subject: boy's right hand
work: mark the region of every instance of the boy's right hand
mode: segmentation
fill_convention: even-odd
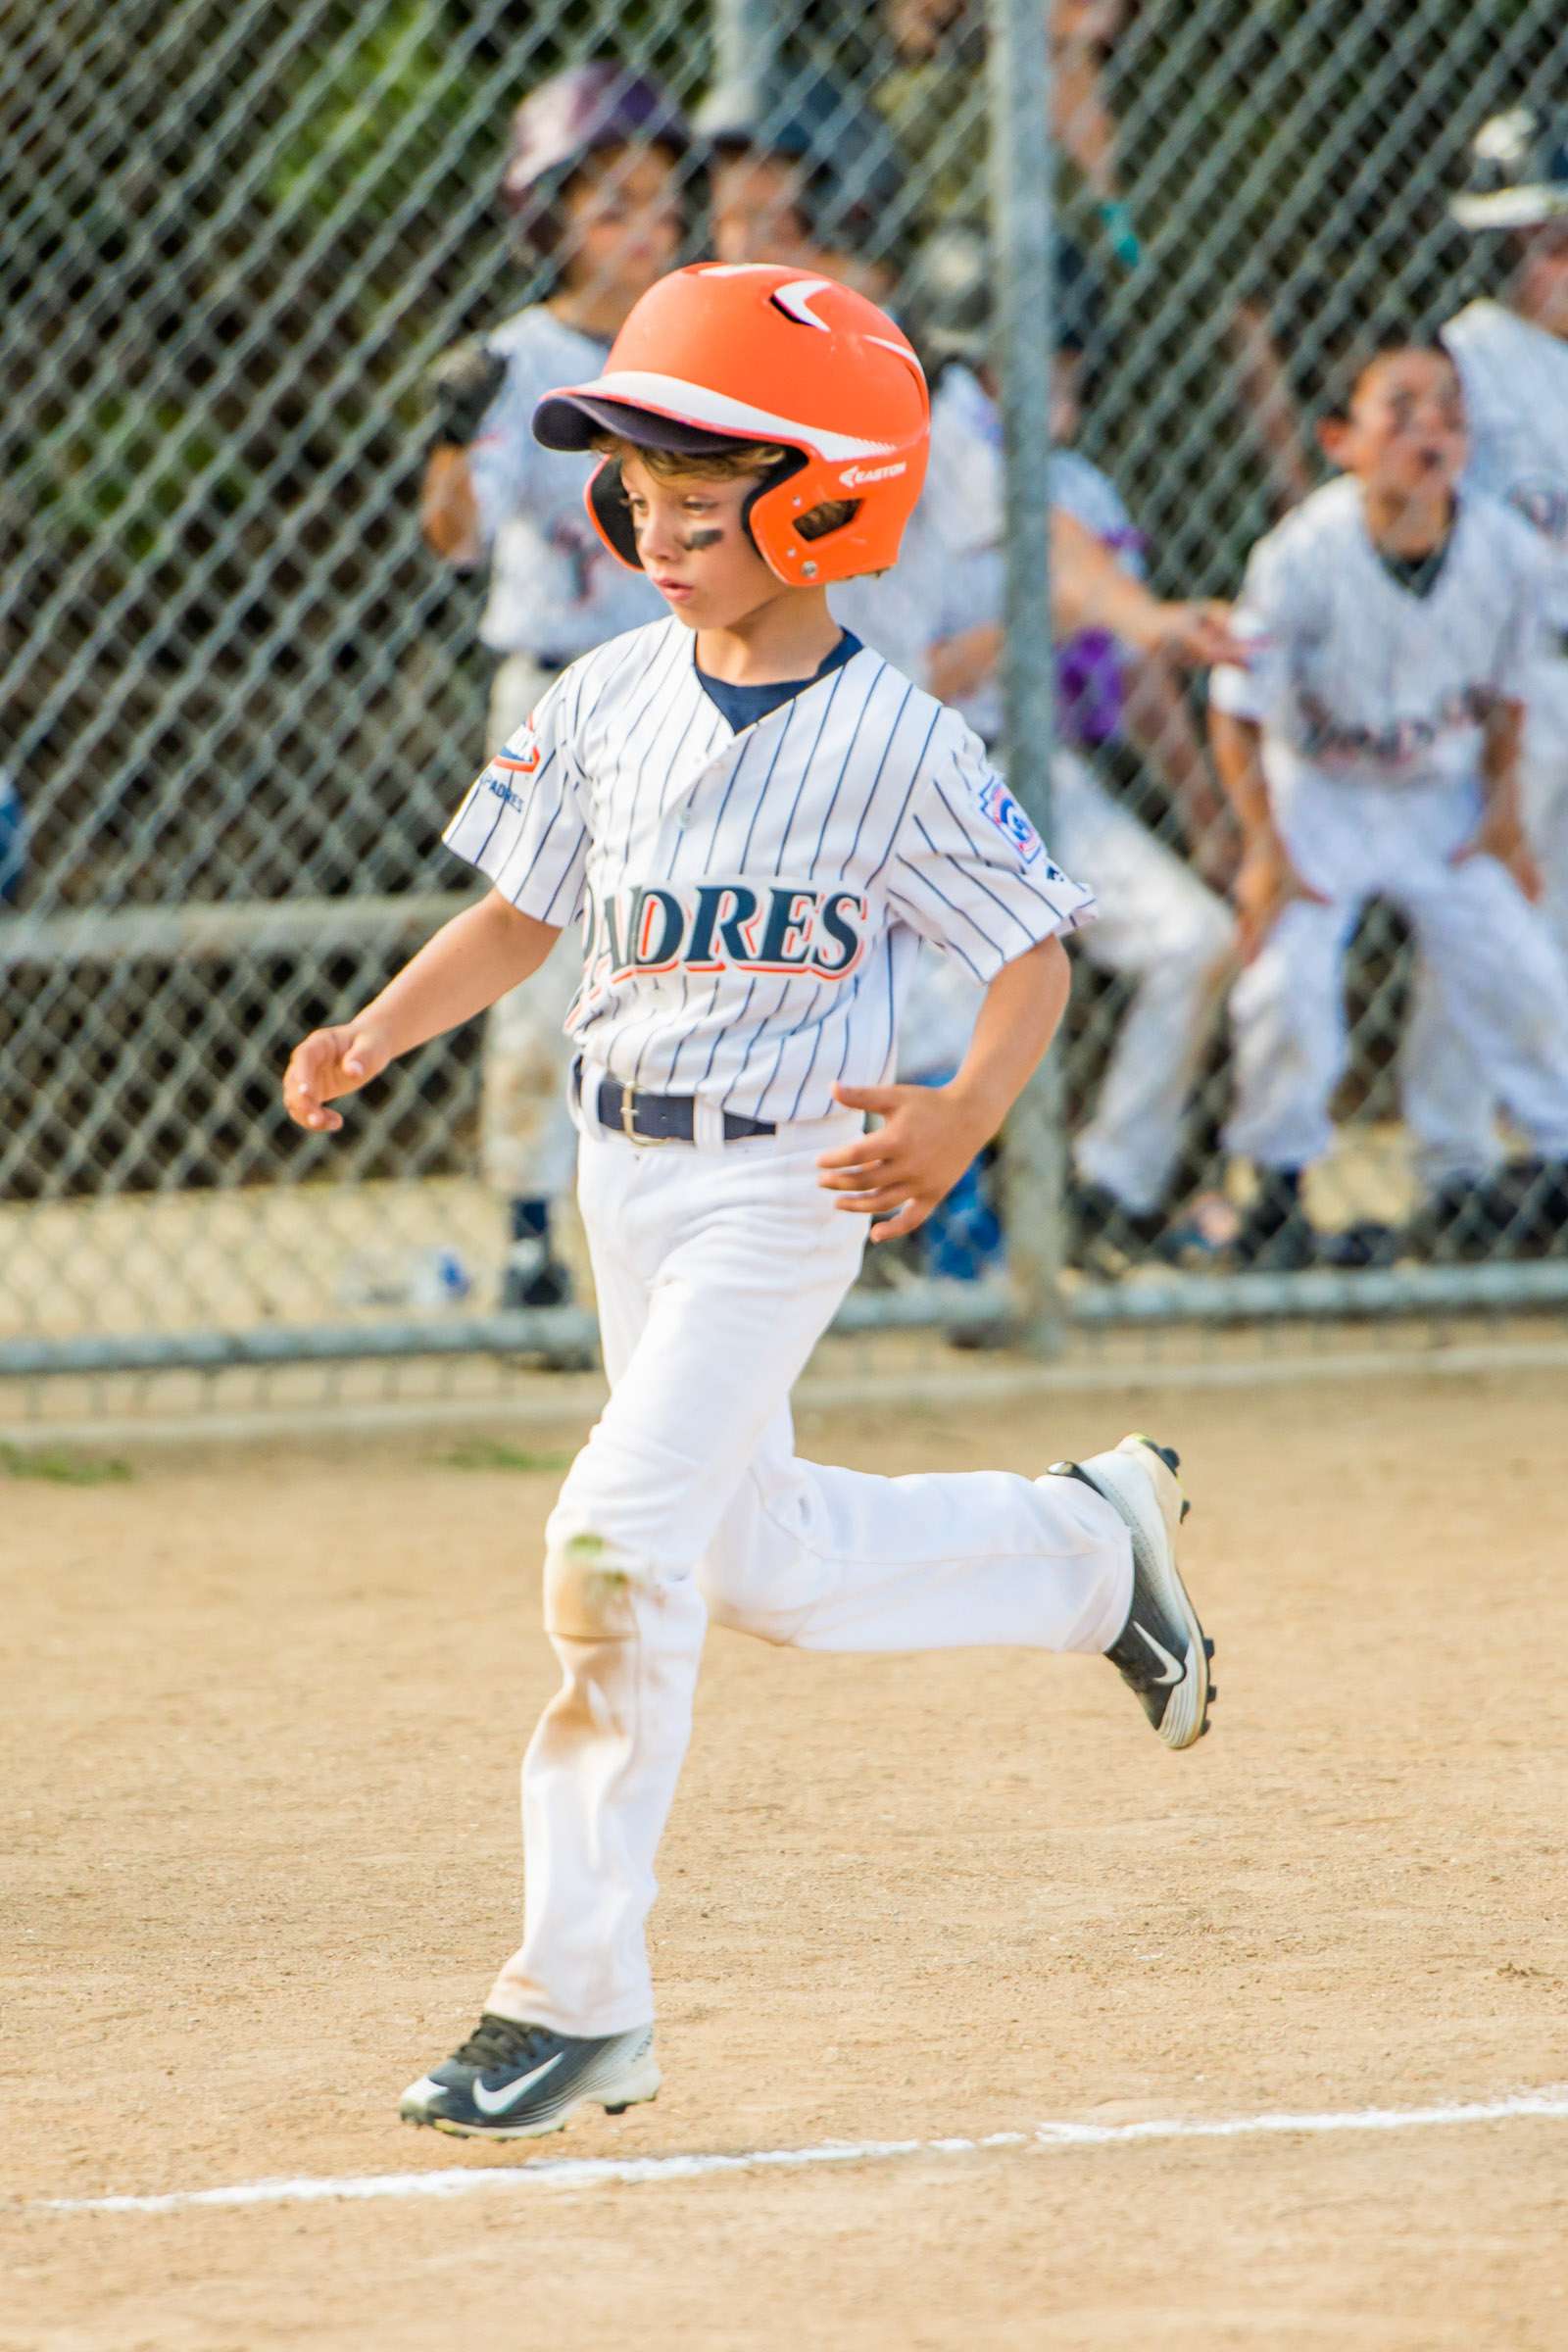
[[[393,1056],[381,1033],[361,1021],[313,1032],[293,1051],[282,1083],[283,1103],[292,1121],[311,1131],[338,1132],[344,1124],[341,1114],[324,1106],[333,1098],[357,1091],[382,1072]]]
[[[1252,834],[1245,844],[1232,891],[1238,913],[1238,947],[1244,963],[1254,961],[1283,907],[1295,898],[1325,906],[1331,903],[1326,896],[1308,885],[1296,869],[1279,835],[1271,830]]]

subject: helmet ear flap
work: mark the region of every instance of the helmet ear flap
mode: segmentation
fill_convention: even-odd
[[[805,451],[787,448],[784,461],[760,477],[746,496],[741,511],[742,529],[755,551],[759,547],[752,529],[752,514],[757,501],[764,494],[778,488],[787,480],[804,469],[808,462]]]
[[[619,462],[610,457],[603,459],[586,484],[585,501],[597,530],[618,560],[630,568],[642,569]],[[742,527],[755,550],[757,542],[751,526],[752,510],[760,496],[777,488],[808,466],[805,452],[790,448],[783,461],[759,479],[747,495],[741,510]]]
[[[619,464],[615,459],[604,458],[589,479],[585,494],[590,514],[601,535],[621,563],[632,568],[642,569]]]

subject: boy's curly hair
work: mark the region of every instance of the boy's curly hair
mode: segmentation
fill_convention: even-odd
[[[734,441],[710,452],[689,453],[642,446],[608,432],[593,437],[592,449],[618,466],[628,457],[636,457],[656,478],[666,481],[688,475],[710,480],[759,479],[790,460],[793,453],[781,445]],[[797,519],[794,527],[804,540],[815,540],[848,523],[858,510],[859,500],[825,501]]]

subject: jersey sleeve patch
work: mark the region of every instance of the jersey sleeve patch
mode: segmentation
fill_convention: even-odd
[[[979,789],[977,799],[981,813],[1009,840],[1016,850],[1021,864],[1028,866],[1042,854],[1043,844],[1035,828],[1002,777],[993,774]]]
[[[578,905],[585,873],[588,831],[581,773],[574,756],[568,705],[563,701],[567,671],[553,687],[527,721],[489,759],[442,838],[520,911],[563,928]]]
[[[531,713],[523,728],[493,757],[490,765],[508,775],[528,776],[537,772],[541,763],[541,746],[535,730],[535,716]]]

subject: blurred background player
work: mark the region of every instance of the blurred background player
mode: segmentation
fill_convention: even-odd
[[[1103,968],[1135,984],[1091,1118],[1075,1139],[1075,1214],[1080,1251],[1106,1272],[1165,1235],[1188,1098],[1229,963],[1234,924],[1222,899],[1100,781],[1087,758],[1119,740],[1134,746],[1169,801],[1198,858],[1219,863],[1223,810],[1179,675],[1178,662],[1209,658],[1212,617],[1203,606],[1162,604],[1143,585],[1143,542],[1112,480],[1072,446],[1102,341],[1102,291],[1083,256],[1066,240],[1057,248],[1057,352],[1053,380],[1054,605],[1057,631],[1057,751],[1053,826],[1101,899],[1102,916],[1085,951]],[[911,281],[910,325],[934,377],[931,475],[914,533],[912,562],[923,566],[929,643],[920,674],[935,693],[956,704],[989,747],[1000,738],[1005,507],[1001,418],[991,360],[991,274],[985,240],[964,227],[937,233],[922,250]],[[916,1002],[906,1031],[912,1055],[928,1035],[947,1046],[957,1008]],[[877,643],[879,582],[858,584],[842,615],[868,642]],[[955,983],[933,969],[926,986],[951,998]]]
[[[1546,558],[1529,529],[1499,501],[1454,488],[1466,457],[1463,398],[1452,359],[1438,346],[1387,348],[1358,372],[1344,417],[1321,426],[1323,447],[1345,475],[1316,492],[1253,549],[1237,623],[1253,648],[1249,668],[1219,668],[1210,683],[1215,758],[1245,836],[1237,893],[1248,963],[1232,997],[1238,1093],[1226,1142],[1255,1164],[1260,1183],[1238,1248],[1244,1262],[1298,1267],[1319,1252],[1300,1196],[1301,1173],[1331,1146],[1330,1098],[1347,1059],[1342,959],[1365,901],[1386,897],[1409,921],[1451,1032],[1465,1041],[1478,1083],[1500,1098],[1545,1160],[1568,1158],[1568,980],[1545,927],[1510,870],[1521,852],[1518,768],[1525,697],[1536,663]]]
[[[646,580],[615,564],[593,530],[582,504],[588,467],[578,456],[542,449],[529,429],[535,401],[557,383],[593,377],[633,303],[679,259],[691,133],[675,104],[656,84],[605,59],[561,74],[532,92],[515,111],[502,187],[519,260],[541,292],[497,327],[444,355],[432,374],[438,418],[421,500],[421,527],[433,552],[462,569],[490,560],[489,589],[479,635],[498,660],[490,695],[485,754],[499,754],[564,666],[609,638],[660,616],[663,607]],[[487,1023],[481,1127],[482,1172],[508,1204],[508,1252],[500,1304],[508,1308],[555,1305],[572,1295],[553,1235],[556,1204],[569,1193],[576,1146],[564,1096],[571,1055],[563,1029],[573,987],[569,957],[560,958],[539,980],[500,1002]]]
[[[1568,963],[1568,113],[1555,118],[1521,107],[1485,123],[1473,144],[1468,186],[1452,203],[1453,218],[1474,236],[1492,292],[1464,306],[1441,331],[1463,384],[1470,450],[1464,485],[1504,499],[1540,535],[1548,559],[1545,624],[1528,692],[1521,772],[1522,814],[1544,914]],[[1500,1171],[1495,1088],[1443,1010],[1434,975],[1422,969],[1401,1068],[1406,1113],[1422,1139],[1419,1170],[1433,1197],[1425,1219],[1433,1241],[1473,1225],[1477,1238],[1517,1221],[1520,1241],[1533,1217],[1561,1222],[1547,1188],[1532,1202],[1533,1173],[1528,1164]]]
[[[711,247],[716,258],[731,265],[758,261],[820,270],[882,304],[892,300],[906,255],[908,214],[904,161],[884,124],[840,84],[816,74],[783,72],[761,88],[716,86],[697,109],[694,122],[708,163]]]

